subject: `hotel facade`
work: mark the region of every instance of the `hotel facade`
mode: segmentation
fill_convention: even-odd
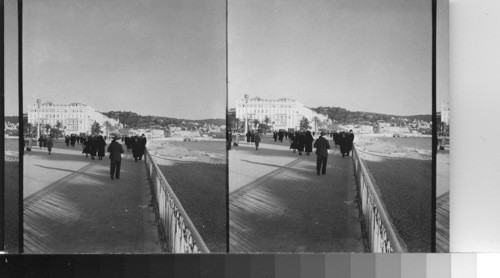
[[[317,113],[299,102],[298,101],[286,98],[281,98],[276,100],[264,99],[257,97],[255,97],[236,101],[235,113],[237,118],[243,121],[247,118],[250,126],[252,126],[255,119],[259,120],[260,123],[264,123],[267,116],[269,119],[269,124],[274,130],[285,129],[285,130],[292,129],[298,130],[303,117],[307,118],[313,131],[317,128],[313,119],[317,117],[320,122],[329,121],[326,115]]]
[[[113,126],[121,126],[118,120],[110,118],[98,112],[93,108],[81,103],[59,104],[55,104],[49,101],[42,103],[38,99],[36,104],[29,105],[27,114],[29,123],[35,125],[39,124],[43,126],[44,125],[49,124],[52,128],[56,128],[57,123],[61,122],[61,130],[64,130],[66,135],[83,133],[90,134],[93,123],[96,122],[101,126],[101,130],[105,133],[107,132],[106,127],[104,123],[107,121]]]

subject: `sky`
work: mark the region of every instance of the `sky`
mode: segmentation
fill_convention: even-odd
[[[103,112],[114,110],[134,111],[140,114],[198,119],[203,118],[223,118],[226,104],[226,43],[225,2],[221,0],[200,1],[192,0],[163,1],[159,0],[128,1],[108,0],[24,0],[24,110],[38,98],[63,103],[76,101],[87,104]],[[431,110],[431,12],[430,1],[422,0],[391,1],[285,0],[228,0],[228,104],[230,108],[245,94],[270,98],[286,97],[296,99],[308,106],[339,106],[352,110],[406,115],[413,114],[429,114]],[[16,0],[5,0],[6,102],[5,115],[18,115]],[[437,49],[437,104],[449,102],[448,33],[448,1],[438,0]]]
[[[233,108],[236,100],[242,99],[245,93],[267,99],[275,99],[283,97],[294,99],[309,107],[328,106],[343,107],[352,111],[364,111],[399,115],[432,114],[432,25],[431,0],[382,0],[378,1],[328,0],[303,1],[299,0],[230,0],[228,7],[229,14],[228,25],[228,105]]]
[[[86,104],[102,112],[113,111],[131,111],[143,115],[165,116],[191,119],[224,118],[226,105],[226,3],[222,0],[201,1],[193,0],[146,0],[142,1],[116,0],[24,0],[23,5],[23,73],[24,109],[39,98],[44,102],[65,103],[78,102]]]

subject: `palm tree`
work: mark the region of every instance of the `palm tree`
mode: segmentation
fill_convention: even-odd
[[[319,121],[320,123],[320,119],[316,116],[315,115],[312,119],[315,125],[315,131],[317,134],[317,127]]]
[[[49,133],[50,129],[52,128],[50,124],[46,124],[45,126],[44,124],[44,127],[46,131],[46,133]]]
[[[255,128],[258,128],[258,126],[260,122],[258,119],[256,119],[253,121]]]
[[[106,129],[106,136],[109,137],[109,131],[112,127],[112,124],[107,120],[105,121],[104,122],[104,126]]]

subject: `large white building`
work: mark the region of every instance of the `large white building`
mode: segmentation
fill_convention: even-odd
[[[319,114],[295,100],[285,98],[281,98],[276,100],[262,99],[258,97],[250,98],[247,101],[244,99],[236,101],[236,117],[243,121],[247,118],[250,126],[253,122],[256,119],[263,124],[267,116],[269,119],[269,124],[275,130],[292,128],[298,130],[303,117],[307,118],[313,130],[316,128],[313,118],[318,117],[319,121],[329,121],[326,115]]]
[[[92,125],[94,122],[98,122],[103,132],[106,133],[106,127],[104,123],[107,121],[113,126],[120,126],[119,121],[108,117],[98,112],[93,108],[81,103],[57,104],[50,102],[41,103],[41,101],[37,99],[37,103],[28,106],[28,122],[34,125],[40,124],[42,126],[49,124],[52,128],[56,128],[58,122],[61,122],[61,130],[64,130],[66,134],[79,134],[81,133],[90,134]]]

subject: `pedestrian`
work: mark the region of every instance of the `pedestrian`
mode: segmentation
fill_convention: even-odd
[[[73,148],[75,147],[75,143],[77,139],[77,137],[73,135],[71,135],[70,139],[70,143]]]
[[[254,141],[256,148],[256,150],[258,150],[260,142],[261,142],[261,137],[259,131],[256,131],[254,137]]]
[[[278,140],[282,143],[283,141],[283,137],[284,139],[285,134],[284,130],[279,130],[278,135]]]
[[[133,156],[136,163],[140,155],[140,144],[138,136],[133,136],[135,137],[130,138],[131,142],[130,145],[131,145]]]
[[[29,136],[26,144],[26,151],[31,157],[32,142],[32,138],[30,137]]]
[[[89,152],[90,154],[90,147],[88,143],[88,141],[83,138],[81,138],[80,141],[83,147],[82,154],[86,154],[87,159],[88,157]]]
[[[348,150],[349,140],[346,133],[343,131],[342,130],[339,134],[339,138],[340,150],[343,158],[344,157],[346,156],[344,155],[348,155]]]
[[[328,154],[328,149],[330,149],[330,145],[328,141],[328,140],[323,137],[326,133],[323,131],[321,131],[320,136],[315,142],[314,144],[314,148],[316,148],[317,161],[316,168],[318,177],[320,174],[320,170],[323,175],[327,174],[326,173],[327,162]]]
[[[250,143],[251,133],[249,129],[248,131],[245,136],[246,136],[246,139],[248,145]]]
[[[255,131],[252,130],[251,134],[250,135],[250,142],[253,143],[254,143],[255,139]]]
[[[300,155],[302,156],[302,152],[304,151],[305,143],[305,137],[303,132],[301,131],[297,131],[296,135],[297,149]]]
[[[289,133],[288,136],[289,139],[291,144],[290,143],[290,148],[288,148],[293,150],[293,153],[296,153],[296,149],[298,148],[298,143],[296,139],[296,137],[293,133]]]
[[[46,145],[48,150],[48,154],[51,155],[51,153],[53,146],[53,141],[52,136],[50,136],[47,138],[47,142]]]
[[[304,143],[305,141],[305,149],[306,155],[310,155],[310,154],[312,151],[312,149],[314,138],[310,131],[306,131],[305,134]]]
[[[92,161],[93,160],[95,160],[95,157],[97,154],[98,145],[97,138],[96,136],[89,136],[90,153]]]
[[[339,145],[340,145],[340,139],[339,132],[338,134],[335,130],[332,134],[335,147]]]
[[[110,152],[110,176],[112,180],[113,180],[115,176],[118,180],[120,175],[121,161],[122,159],[121,154],[125,152],[124,151],[122,145],[116,141],[117,137],[113,137],[113,139],[108,148],[107,151]]]
[[[70,139],[68,135],[66,135],[65,138],[65,143],[67,147],[69,147]]]
[[[274,142],[277,142],[278,136],[278,132],[277,131],[273,131],[273,136]]]
[[[142,156],[144,155],[147,143],[147,137],[146,139],[145,134],[141,134],[143,135],[139,138],[139,145],[140,143],[139,152],[139,160],[142,160]]]
[[[42,138],[43,147],[46,148],[47,146],[47,138],[48,137],[44,136]]]
[[[41,150],[43,146],[43,139],[41,134],[38,140],[38,143]]]
[[[102,137],[104,136],[99,135],[97,139],[97,155],[99,160],[103,160],[102,159],[105,155],[105,149],[106,143],[104,138]]]

